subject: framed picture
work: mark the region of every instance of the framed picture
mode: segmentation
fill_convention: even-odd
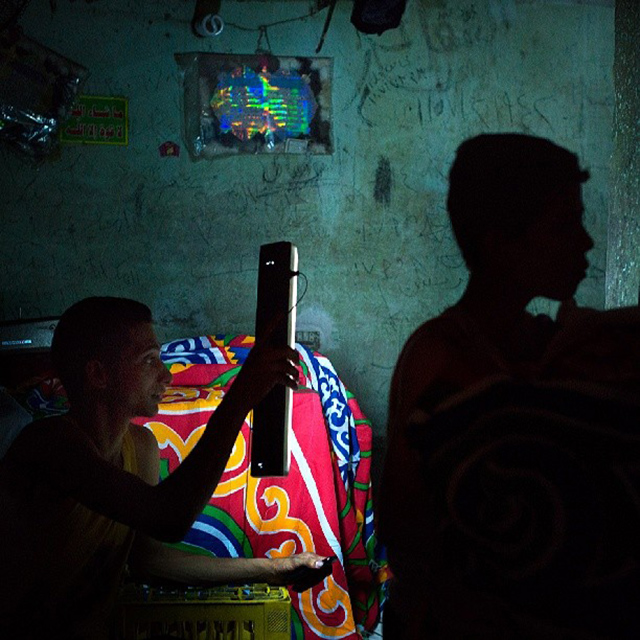
[[[175,55],[182,72],[183,85],[184,133],[186,146],[193,159],[209,158],[224,154],[288,153],[307,154],[332,154],[331,105],[332,60],[328,58],[278,57],[271,54],[238,55],[194,53]]]

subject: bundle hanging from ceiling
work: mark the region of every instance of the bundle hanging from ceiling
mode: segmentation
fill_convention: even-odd
[[[16,22],[26,7],[30,0],[0,0],[0,32],[2,31]]]
[[[368,34],[376,34],[381,35],[384,31],[398,27],[405,10],[407,0],[355,0],[351,17],[351,21],[358,31]]]

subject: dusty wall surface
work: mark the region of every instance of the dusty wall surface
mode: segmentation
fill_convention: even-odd
[[[614,122],[614,148],[611,166],[611,201],[607,258],[606,307],[637,305],[640,282],[640,49],[637,42],[640,37],[640,4],[632,0],[619,0],[616,4],[616,42],[614,66],[615,99]]]
[[[84,94],[128,97],[130,133],[128,146],[64,146],[58,159],[34,166],[5,149],[0,150],[1,235],[0,319],[56,315],[82,296],[101,294],[137,297],[152,307],[162,340],[218,332],[253,332],[259,245],[283,239],[297,244],[309,287],[299,306],[299,328],[317,333],[321,347],[373,422],[377,438],[384,435],[388,386],[399,349],[414,328],[458,299],[467,277],[448,225],[445,208],[448,168],[458,144],[466,137],[488,131],[520,131],[549,137],[577,152],[593,175],[584,192],[587,226],[596,241],[587,278],[578,291],[579,303],[604,307],[613,105],[614,8],[612,2],[410,0],[401,27],[377,37],[359,34],[349,21],[352,2],[339,1],[320,56],[332,58],[332,155],[238,155],[194,162],[186,152],[182,135],[182,82],[174,54],[195,51],[250,54],[267,46],[278,56],[314,56],[327,11],[313,12],[310,2],[223,2],[224,32],[216,38],[196,38],[189,28],[192,5],[173,1],[100,0],[89,2],[60,0],[56,3],[31,2],[21,21],[26,34],[90,70]],[[180,157],[162,157],[157,149],[168,140],[182,145]]]

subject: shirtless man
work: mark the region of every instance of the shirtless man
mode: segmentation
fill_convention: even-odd
[[[154,416],[171,376],[162,362],[149,308],[137,302],[120,298],[88,298],[70,307],[61,318],[55,332],[51,357],[69,396],[71,409],[67,415],[34,422],[23,429],[0,464],[0,527],[2,579],[0,589],[0,638],[102,639],[108,637],[109,618],[126,563],[137,574],[194,583],[247,581],[286,584],[295,569],[307,566],[312,573],[324,559],[310,552],[284,558],[213,558],[185,553],[161,544],[181,540],[216,488],[246,415],[275,384],[297,387],[296,351],[263,343],[255,346],[221,404],[213,414],[201,439],[176,471],[159,483],[159,449],[152,432],[131,423],[132,417]]]

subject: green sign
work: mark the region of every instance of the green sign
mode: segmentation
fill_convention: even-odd
[[[71,117],[61,126],[60,139],[62,143],[70,143],[128,145],[128,100],[125,98],[79,95],[71,112]]]

